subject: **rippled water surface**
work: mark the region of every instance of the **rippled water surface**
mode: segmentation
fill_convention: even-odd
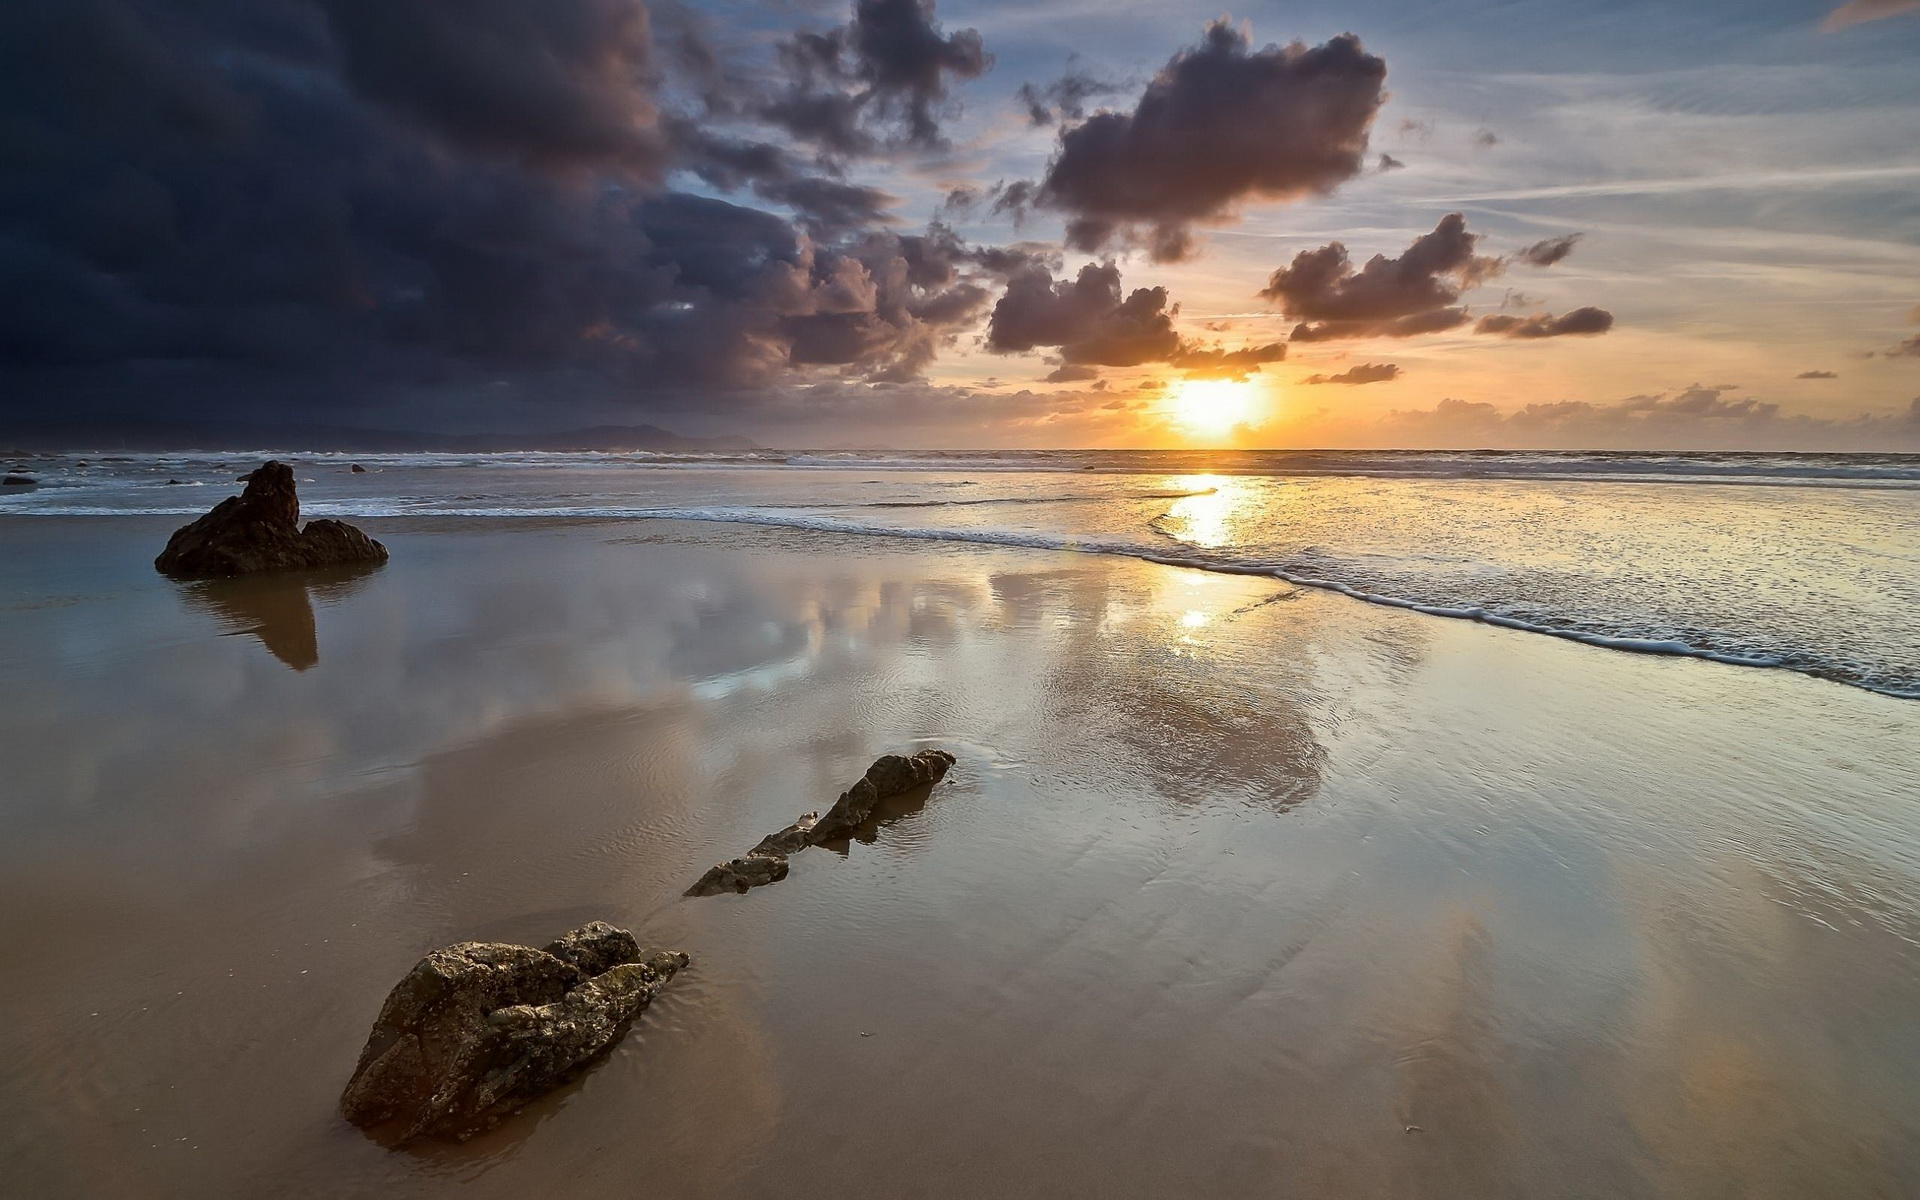
[[[1444,616],[1470,618],[1616,648],[1790,669],[1906,698],[1920,695],[1920,456],[1858,455],[1261,452],[1257,453],[1036,452],[989,455],[771,455],[708,458],[634,455],[409,455],[357,457],[368,473],[350,474],[348,455],[298,456],[308,514],[318,516],[592,517],[635,521],[675,518],[831,532],[1065,549],[1129,556],[1230,573],[1256,573]],[[108,460],[67,455],[26,463],[43,485],[0,497],[0,520],[7,515],[195,514],[255,460],[233,455]]]

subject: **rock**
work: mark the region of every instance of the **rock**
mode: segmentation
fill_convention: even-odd
[[[596,921],[568,933],[544,947],[544,951],[568,963],[587,976],[597,976],[621,964],[639,962],[642,956],[636,940],[630,932],[607,923]]]
[[[165,482],[167,486],[177,486],[182,485],[182,482],[176,478],[171,478]]]
[[[462,1139],[483,1130],[559,1084],[614,1046],[659,989],[691,960],[683,952],[659,951],[643,957],[630,932],[596,921],[541,949],[500,943],[467,942],[430,952],[398,983],[386,999],[341,1100],[342,1115],[357,1127],[389,1134],[398,1143],[428,1134]]]
[[[911,756],[885,755],[875,761],[862,779],[842,794],[831,809],[808,832],[808,843],[814,845],[849,836],[881,800],[938,782],[955,761],[954,756],[942,750],[928,749]]]
[[[37,486],[38,480],[22,474],[8,473],[0,481],[0,486]]]
[[[357,464],[352,464],[350,467],[350,473],[359,474],[367,473],[365,468]]]
[[[794,823],[765,838],[750,851],[748,855],[789,855],[805,848],[809,843],[809,835],[820,819],[818,812],[808,812]]]
[[[708,896],[730,891],[743,893],[754,887],[765,885],[785,878],[790,870],[785,854],[750,854],[717,865],[709,869],[684,895],[691,896]]]
[[[811,811],[786,828],[766,837],[745,855],[714,866],[686,891],[687,897],[745,891],[786,878],[789,872],[788,857],[808,846],[847,837],[882,800],[937,783],[956,760],[952,754],[939,749],[927,749],[910,756],[884,755],[870,766],[863,778],[842,794],[825,817]]]
[[[383,546],[349,524],[318,519],[299,529],[299,506],[292,468],[272,460],[244,478],[248,485],[241,496],[227,498],[206,515],[175,532],[155,562],[156,569],[167,575],[185,578],[221,577],[264,571],[385,562],[389,555]]]

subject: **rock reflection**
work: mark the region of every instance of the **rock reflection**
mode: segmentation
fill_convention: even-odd
[[[364,565],[311,571],[280,573],[201,581],[182,585],[182,594],[190,606],[212,615],[226,634],[252,634],[278,659],[296,671],[304,671],[319,662],[318,639],[314,605],[336,602],[357,592],[379,567]]]

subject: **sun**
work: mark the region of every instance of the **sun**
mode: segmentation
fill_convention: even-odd
[[[1192,435],[1208,438],[1224,438],[1237,427],[1254,423],[1260,406],[1257,389],[1252,383],[1232,380],[1187,380],[1177,384],[1170,396],[1170,413],[1174,422]]]

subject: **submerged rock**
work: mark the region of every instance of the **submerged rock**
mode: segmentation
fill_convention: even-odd
[[[429,953],[398,983],[386,999],[340,1102],[343,1116],[355,1126],[388,1134],[398,1143],[428,1134],[463,1139],[484,1129],[548,1091],[613,1047],[664,984],[691,960],[684,953],[660,950],[644,956],[630,932],[596,921],[542,948],[470,941]]]
[[[351,525],[331,520],[313,520],[303,530],[299,526],[299,505],[292,469],[277,461],[270,461],[243,478],[248,483],[241,497],[228,497],[206,515],[176,531],[155,561],[156,569],[167,575],[185,578],[221,577],[264,571],[385,562],[389,555],[384,547]]]
[[[885,755],[873,763],[860,781],[843,793],[825,816],[810,811],[791,825],[763,839],[745,855],[714,866],[686,891],[687,896],[704,896],[730,892],[741,892],[786,878],[789,871],[788,856],[809,846],[848,837],[883,800],[937,783],[956,761],[952,753],[930,748],[911,756]]]
[[[0,486],[37,486],[38,480],[22,474],[8,473],[0,481]]]
[[[689,896],[707,896],[730,891],[744,893],[752,888],[784,879],[790,870],[786,854],[750,854],[717,865],[709,869],[685,894]]]

